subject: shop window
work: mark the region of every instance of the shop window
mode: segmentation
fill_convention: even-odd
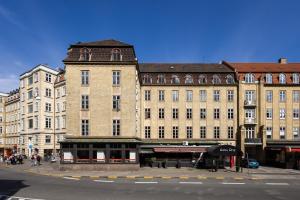
[[[110,153],[110,163],[121,163],[122,161],[122,150],[111,150]]]

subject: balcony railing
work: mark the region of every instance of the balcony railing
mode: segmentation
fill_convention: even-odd
[[[256,100],[245,100],[244,102],[244,106],[248,106],[248,107],[252,106],[256,106]]]
[[[250,125],[251,124],[256,124],[257,123],[255,118],[246,118],[244,122],[244,124]]]
[[[262,139],[260,138],[245,138],[244,142],[246,143],[244,144],[262,144]]]

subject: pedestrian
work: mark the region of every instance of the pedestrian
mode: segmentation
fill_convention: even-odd
[[[31,157],[31,166],[35,166],[35,158],[33,154]]]
[[[41,158],[38,154],[36,157],[37,165],[40,165]]]

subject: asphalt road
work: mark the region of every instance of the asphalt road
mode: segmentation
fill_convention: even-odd
[[[66,177],[52,177],[26,173],[16,172],[10,169],[0,169],[0,200],[5,199],[25,199],[29,200],[36,199],[61,200],[75,199],[84,200],[102,199],[107,200],[146,200],[150,199],[161,200],[159,199],[168,200],[170,199],[175,200],[179,199],[190,200],[194,199],[205,200],[213,200],[217,199],[228,200],[240,199],[245,200],[260,200],[274,200],[278,199],[283,200],[285,199],[290,200],[299,199],[300,179],[270,180],[265,179],[263,180],[218,180],[214,179],[200,180],[192,180],[168,179],[164,180],[160,179],[134,179],[130,180],[126,179],[98,179]]]

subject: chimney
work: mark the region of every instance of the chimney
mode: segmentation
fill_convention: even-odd
[[[287,64],[287,59],[285,58],[279,58],[278,63],[281,64]]]

